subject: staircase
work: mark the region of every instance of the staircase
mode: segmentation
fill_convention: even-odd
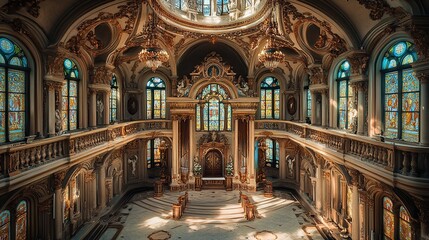
[[[244,215],[243,209],[238,201],[238,192],[228,192],[220,190],[204,190],[200,192],[189,192],[189,203],[180,221],[184,221],[190,223],[214,223],[218,224],[246,222]],[[171,211],[173,203],[177,202],[178,193],[165,193],[163,197],[159,198],[150,197],[142,200],[132,202],[137,206],[156,213],[165,218],[171,218],[172,211]],[[263,197],[262,193],[251,194],[252,202],[256,205],[257,213],[257,218],[262,218],[268,213],[287,206],[293,203],[293,201],[275,197],[271,198],[267,198]]]

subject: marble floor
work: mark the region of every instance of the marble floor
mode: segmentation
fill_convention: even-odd
[[[161,240],[165,239],[202,240],[213,240],[218,239],[227,240],[231,239],[272,240],[277,239],[281,240],[292,239],[324,239],[317,230],[316,225],[310,215],[290,192],[284,191],[276,191],[271,199],[263,196],[262,192],[250,193],[243,192],[256,205],[257,213],[254,221],[247,221],[244,217],[243,210],[239,202],[239,191],[209,190],[202,191],[189,191],[189,203],[180,220],[173,220],[171,207],[184,192],[165,192],[163,197],[157,198],[152,197],[153,192],[146,192],[137,194],[117,212],[113,215],[106,230],[101,237],[102,240],[121,239],[146,239]]]

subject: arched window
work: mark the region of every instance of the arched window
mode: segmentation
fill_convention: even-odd
[[[353,101],[353,92],[351,87],[349,83],[350,69],[350,65],[348,61],[344,61],[340,66],[338,70],[337,77],[338,101],[338,128],[343,129],[349,129],[353,121],[352,118],[354,117],[353,110],[354,112]]]
[[[28,123],[27,116],[29,101],[28,96],[26,99],[26,94],[28,91],[28,78],[30,69],[28,67],[27,59],[21,47],[20,47],[8,39],[0,36],[0,143],[22,140],[25,136]]]
[[[395,227],[394,220],[393,208],[393,204],[390,198],[386,197],[384,197],[383,200],[383,231],[385,239],[389,239],[390,240],[394,239],[394,231]]]
[[[399,139],[410,142],[419,142],[420,132],[420,84],[410,64],[417,60],[417,56],[414,50],[413,44],[409,42],[398,42],[390,48],[384,55],[382,62],[382,69],[384,96],[383,104],[384,106],[384,135],[388,138]]]
[[[147,119],[164,119],[165,117],[166,95],[165,90],[166,86],[163,80],[157,77],[152,77],[148,82],[146,87],[147,99],[146,97],[147,107]]]
[[[161,166],[161,154],[160,149],[159,147],[161,143],[161,139],[159,138],[154,138],[156,139],[152,139],[147,142],[147,150],[146,154],[147,162],[147,167],[148,169]]]
[[[308,118],[310,119],[311,117],[311,107],[312,109],[311,101],[312,101],[311,97],[311,93],[308,86],[307,86],[303,89],[305,90],[306,98],[306,102],[307,112],[305,113]]]
[[[211,0],[197,0],[197,11],[203,14],[203,16],[211,16]]]
[[[267,77],[262,81],[261,86],[260,102],[261,108],[261,119],[279,119],[280,117],[280,87],[276,78],[272,77]]]
[[[117,114],[118,88],[117,79],[115,74],[113,74],[111,82],[111,86],[110,103],[110,122],[114,122],[117,121]]]
[[[18,205],[16,209],[16,239],[19,240],[23,240],[27,239],[27,205],[26,201],[21,201]]]
[[[0,236],[2,236],[2,239],[10,239],[10,212],[7,210],[6,210],[0,213]]]
[[[186,1],[184,0],[176,0],[174,1],[175,5],[175,8],[182,10],[187,10],[185,9],[186,7]]]
[[[78,128],[78,90],[79,72],[77,66],[73,61],[69,59],[64,59],[64,75],[66,82],[62,88],[62,118],[63,122],[62,129],[65,131],[69,131],[74,130]]]
[[[411,240],[412,238],[412,234],[410,221],[410,217],[407,210],[402,206],[400,208],[400,217],[399,232],[400,240]]]
[[[216,2],[217,8],[217,12],[215,13],[219,16],[220,15],[227,14],[229,11],[229,6],[228,8],[229,0],[217,0]]]
[[[205,87],[197,97],[201,101],[196,107],[196,131],[231,131],[232,129],[231,125],[232,113],[232,109],[230,104],[224,103],[224,99],[229,99],[229,95],[227,93],[220,85],[216,84],[210,84]]]
[[[273,167],[278,168],[279,166],[279,157],[280,153],[279,144],[276,140],[274,140],[267,138],[265,141],[266,146],[267,148],[265,153],[266,155],[266,160],[265,158],[266,163],[265,163],[267,167]]]

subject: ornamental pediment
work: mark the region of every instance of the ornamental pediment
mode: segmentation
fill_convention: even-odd
[[[215,52],[211,52],[205,57],[203,62],[199,65],[197,65],[191,74],[190,72],[191,78],[194,83],[202,79],[222,79],[220,78],[227,79],[233,81],[236,74],[232,69],[231,65],[224,63],[221,56]]]

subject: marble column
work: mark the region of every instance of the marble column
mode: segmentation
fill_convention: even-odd
[[[176,189],[179,185],[178,179],[180,179],[179,168],[180,167],[179,162],[179,153],[178,149],[179,145],[179,121],[178,117],[173,115],[172,118],[172,130],[173,134],[172,155],[172,160],[171,173],[172,181],[170,186],[172,191],[173,190],[177,190]]]
[[[318,163],[316,170],[316,209],[320,212],[322,209],[322,180],[323,182],[322,175],[322,166],[319,164]]]
[[[317,110],[316,105],[316,96],[317,96],[315,91],[313,91],[315,90],[311,91],[311,123],[312,125],[316,125],[317,123],[316,108]]]
[[[55,192],[54,196],[55,196],[54,200],[55,208],[55,216],[54,214],[55,222],[55,239],[58,240],[63,239],[63,200],[62,183],[65,176],[65,172],[60,172],[62,173],[55,174],[54,177],[54,184]]]
[[[46,84],[48,88],[48,132],[49,136],[55,136],[56,132],[55,131],[55,124],[56,120],[55,113],[56,115],[55,106],[55,89],[53,85],[48,83],[46,83]]]
[[[195,138],[194,140],[195,135],[195,131],[194,116],[190,116],[189,119],[189,160],[188,159],[189,163],[188,165],[189,167],[189,181],[193,180],[193,161],[195,152]]]
[[[254,157],[255,144],[254,139],[254,115],[250,115],[252,116],[249,116],[248,129],[249,135],[248,140],[249,138],[248,147],[247,170],[249,174],[250,180],[250,181],[249,185],[251,190],[256,191],[256,178],[255,174]]]
[[[352,190],[352,238],[355,239],[360,239],[359,235],[360,231],[359,224],[360,223],[359,216],[359,192],[357,183],[353,183]]]
[[[110,123],[110,96],[111,92],[109,91],[105,91],[104,96],[104,103],[105,101],[104,108],[104,123],[105,125],[109,125]]]
[[[239,121],[237,117],[235,117],[234,120],[234,176],[238,178],[239,168],[238,162],[240,161],[239,151],[238,140],[239,128],[238,130]]]
[[[367,88],[367,82],[359,82],[358,85],[358,103],[357,116],[358,120],[357,129],[357,133],[360,135],[364,135],[364,124],[366,119],[365,118],[365,95]]]
[[[92,191],[91,198],[91,207],[93,211],[97,208],[97,188],[96,173],[94,169],[91,174],[91,187]]]
[[[98,181],[99,185],[98,189],[99,197],[99,208],[102,209],[106,206],[106,171],[104,166],[102,165],[100,165],[98,171]]]
[[[428,72],[422,73],[418,73],[417,76],[420,81],[420,95],[421,101],[420,116],[420,143],[423,145],[429,145],[429,70],[425,70]]]
[[[95,127],[97,126],[97,122],[96,103],[96,90],[90,88],[89,91],[89,127]]]
[[[322,100],[321,105],[322,103],[321,111],[322,111],[321,115],[322,121],[321,120],[322,127],[328,127],[328,110],[329,106],[328,97],[328,91],[326,90],[322,90],[321,94],[322,96]]]

